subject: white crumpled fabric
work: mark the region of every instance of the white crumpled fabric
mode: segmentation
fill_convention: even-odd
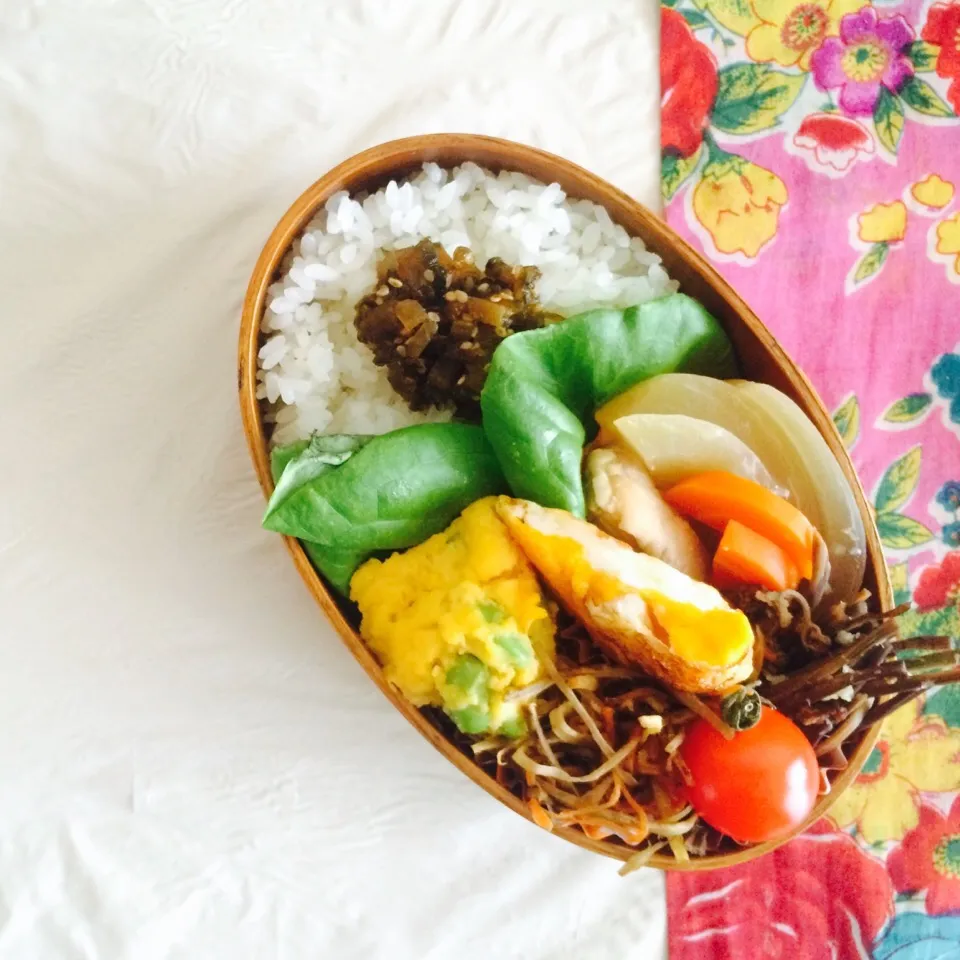
[[[451,767],[396,714],[337,640],[294,571],[280,539],[258,527],[263,503],[246,451],[236,403],[236,341],[241,302],[254,261],[270,229],[301,190],[339,160],[377,142],[417,132],[456,130],[496,134],[540,145],[580,162],[643,200],[657,202],[657,4],[652,0],[1,0],[0,5],[0,279],[3,343],[0,353],[0,427],[5,449],[0,487],[0,959],[59,960],[446,958],[656,958],[664,948],[663,880],[653,871],[618,879],[615,864],[562,843],[505,810]]]

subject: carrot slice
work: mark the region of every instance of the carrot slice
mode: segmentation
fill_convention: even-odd
[[[781,547],[732,519],[726,526],[713,560],[713,577],[715,585],[722,586],[731,583],[742,585],[758,585],[770,590],[794,589],[800,580],[797,567]]]
[[[546,830],[552,831],[554,827],[553,821],[545,809],[536,798],[529,798],[528,804],[533,820],[537,825]]]
[[[812,576],[814,551],[814,529],[811,523],[796,507],[758,483],[727,472],[707,472],[687,478],[666,491],[664,498],[677,511],[717,530],[724,530],[730,521],[734,520],[780,547],[794,563],[801,578],[808,579]]]

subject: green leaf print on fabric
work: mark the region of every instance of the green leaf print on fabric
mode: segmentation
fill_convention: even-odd
[[[942,688],[928,697],[923,710],[924,714],[931,714],[941,717],[948,726],[960,728],[960,685],[949,685]]]
[[[685,158],[673,153],[664,154],[661,163],[661,190],[664,201],[669,202],[677,191],[696,169],[703,153],[703,145],[701,144],[693,155]]]
[[[919,420],[929,410],[933,399],[929,393],[914,393],[901,398],[889,406],[882,416],[884,422],[896,424],[905,424]]]
[[[922,460],[922,451],[920,446],[916,446],[892,464],[885,473],[877,489],[874,502],[877,514],[888,513],[898,510],[908,502],[916,487],[919,477]]]
[[[876,518],[878,529],[883,546],[889,549],[906,550],[927,543],[935,537],[927,527],[917,521],[898,513],[880,513]]]
[[[687,22],[691,29],[695,31],[711,26],[709,19],[697,10],[687,9],[683,9],[679,11]]]
[[[907,55],[918,72],[934,72],[940,50],[938,46],[924,41],[915,41],[908,46],[906,50]]]
[[[889,251],[889,243],[881,242],[873,245],[858,263],[854,273],[854,283],[859,285],[876,274],[881,269],[887,258]]]
[[[732,32],[744,37],[754,25],[758,24],[758,19],[752,8],[750,0],[693,0],[696,6],[710,14],[719,24]]]
[[[889,92],[886,87],[881,86],[879,95],[874,110],[873,117],[879,142],[891,153],[896,154],[900,140],[902,136],[905,122],[904,109],[898,98]]]
[[[942,100],[933,88],[925,81],[915,76],[906,82],[900,93],[904,101],[914,110],[922,114],[934,117],[953,117],[954,113],[948,104]]]
[[[914,608],[898,618],[901,634],[905,636],[949,636],[960,641],[960,607],[955,603],[949,603],[945,606],[922,612]],[[960,684],[955,688],[960,694]]]
[[[833,415],[833,421],[847,450],[851,450],[859,437],[860,429],[860,411],[858,399],[855,394],[851,394],[837,409]]]
[[[711,119],[713,126],[725,132],[736,134],[751,134],[777,126],[780,118],[794,103],[802,90],[806,80],[805,76],[791,75],[762,64],[736,63],[719,71],[719,88]]]

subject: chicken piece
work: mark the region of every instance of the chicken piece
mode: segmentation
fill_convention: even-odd
[[[732,608],[715,587],[693,580],[662,561],[639,552],[566,511],[544,508],[530,502],[500,497],[496,509],[523,552],[568,610],[582,621],[596,643],[619,662],[636,665],[677,690],[706,694],[718,694],[749,677],[753,669],[754,632],[744,612]]]
[[[689,523],[664,501],[643,465],[627,450],[614,447],[596,448],[587,455],[585,466],[585,484],[588,518],[609,534],[624,541],[637,550],[655,557],[694,579],[704,581],[709,578],[710,562],[706,549]]]

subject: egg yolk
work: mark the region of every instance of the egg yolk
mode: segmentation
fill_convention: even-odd
[[[636,595],[644,601],[654,633],[680,657],[688,662],[724,667],[738,662],[754,641],[752,629],[745,614],[730,607],[718,592],[671,569],[672,579],[683,578],[687,583],[679,582],[676,595],[669,595],[652,582],[648,588],[625,583],[617,576],[592,564],[582,544],[573,538],[544,533],[527,525],[513,532],[529,552],[534,555],[547,580],[555,584],[565,582],[569,585],[566,595],[578,603],[599,605],[612,602],[628,594]],[[687,584],[701,594],[706,587],[710,592],[711,606],[693,602],[682,595]]]

